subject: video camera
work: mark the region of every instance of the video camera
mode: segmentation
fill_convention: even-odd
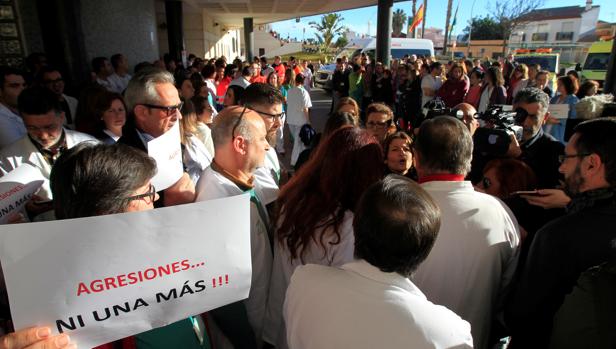
[[[436,97],[436,98],[426,103],[423,108],[422,113],[422,117],[419,122],[418,126],[420,126],[422,122],[426,120],[431,119],[437,116],[451,116],[456,118],[462,121],[464,116],[463,112],[454,108],[448,108],[440,97]]]
[[[482,126],[477,129],[474,136],[474,143],[475,149],[484,155],[500,156],[504,155],[507,151],[511,142],[511,136],[514,135],[518,142],[522,142],[523,131],[523,127],[521,126],[528,114],[524,109],[520,108],[514,111],[510,111],[504,110],[503,106],[493,106],[482,113],[478,114],[477,119],[482,121]]]

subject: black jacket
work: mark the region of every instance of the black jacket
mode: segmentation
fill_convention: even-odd
[[[547,135],[541,129],[538,134],[532,139],[521,145],[522,153],[520,159],[528,165],[534,172],[537,177],[539,188],[543,189],[550,188],[555,188],[559,183],[561,176],[558,169],[560,167],[559,156],[564,153],[564,145],[548,134]]]
[[[616,238],[616,189],[610,188],[588,191],[575,196],[568,207],[569,214],[549,223],[538,231],[531,245],[526,263],[521,271],[505,309],[505,319],[512,335],[512,348],[546,348],[551,335],[553,318],[567,294],[571,292],[581,274],[589,268],[609,260],[613,253],[612,245]]]
[[[348,69],[344,71],[335,70],[332,78],[333,90],[339,93],[341,97],[349,97],[349,75],[350,73]]]

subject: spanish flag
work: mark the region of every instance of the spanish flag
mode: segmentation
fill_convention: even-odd
[[[408,34],[409,33],[410,33],[423,21],[424,13],[424,5],[422,4],[419,8],[414,18],[409,18]]]

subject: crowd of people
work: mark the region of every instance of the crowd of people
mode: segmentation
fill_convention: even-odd
[[[388,67],[363,55],[338,59],[333,79],[332,109],[322,133],[312,129],[310,90],[315,67],[292,57],[286,62],[255,57],[252,61],[217,59],[205,60],[191,55],[186,66],[170,58],[136,64],[130,76],[126,58],[119,53],[109,59],[100,56],[92,61],[92,81],[82,89],[78,99],[65,95],[62,71],[44,63],[27,72],[0,66],[0,169],[3,176],[26,162],[38,169],[46,180],[23,212],[9,217],[11,225],[154,209],[250,193],[251,281],[249,298],[146,332],[103,345],[96,349],[127,348],[495,348],[612,348],[615,342],[616,234],[616,121],[611,95],[596,96],[598,84],[588,80],[580,86],[575,74],[559,77],[551,88],[551,75],[537,66],[517,65],[512,57],[485,65],[480,60],[442,63],[428,57],[407,56]],[[184,172],[179,181],[161,191],[151,185],[151,178],[160,170],[148,155],[148,143],[178,125]],[[67,334],[53,335],[47,326],[12,332],[6,290],[3,286],[0,301],[4,337],[0,338],[0,349],[75,348]],[[522,134],[507,134],[503,147],[495,147],[498,126],[477,117],[495,105],[510,105]],[[554,118],[549,111],[552,104],[569,104],[569,118]],[[279,160],[285,152],[285,136],[292,146],[290,169]],[[443,102],[448,111],[428,112],[435,101]],[[595,108],[577,108],[591,102]]]

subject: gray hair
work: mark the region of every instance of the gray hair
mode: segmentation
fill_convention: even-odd
[[[251,111],[251,109],[245,107],[241,107],[227,107],[216,116],[212,125],[212,137],[215,149],[216,148],[223,146],[232,139],[233,128],[235,127],[235,134],[236,136],[240,135],[249,142],[252,141],[252,133],[250,132],[249,123],[245,115],[246,113]]]
[[[528,87],[530,88],[525,88],[519,91],[513,100],[513,104],[521,103],[525,103],[529,104],[534,103],[539,103],[541,107],[539,111],[542,114],[539,116],[543,117],[547,113],[549,105],[549,97],[546,93],[539,89],[534,87]]]
[[[156,90],[156,84],[169,83],[173,85],[175,84],[173,75],[169,71],[154,67],[148,67],[139,71],[130,81],[125,92],[125,102],[129,112],[133,111],[136,105],[145,103],[148,104],[156,104],[160,98]]]
[[[415,141],[414,146],[419,155],[421,166],[427,174],[441,173],[445,173],[465,175],[470,171],[473,151],[473,142],[470,132],[464,123],[457,119],[449,116],[438,116],[422,123]]]

